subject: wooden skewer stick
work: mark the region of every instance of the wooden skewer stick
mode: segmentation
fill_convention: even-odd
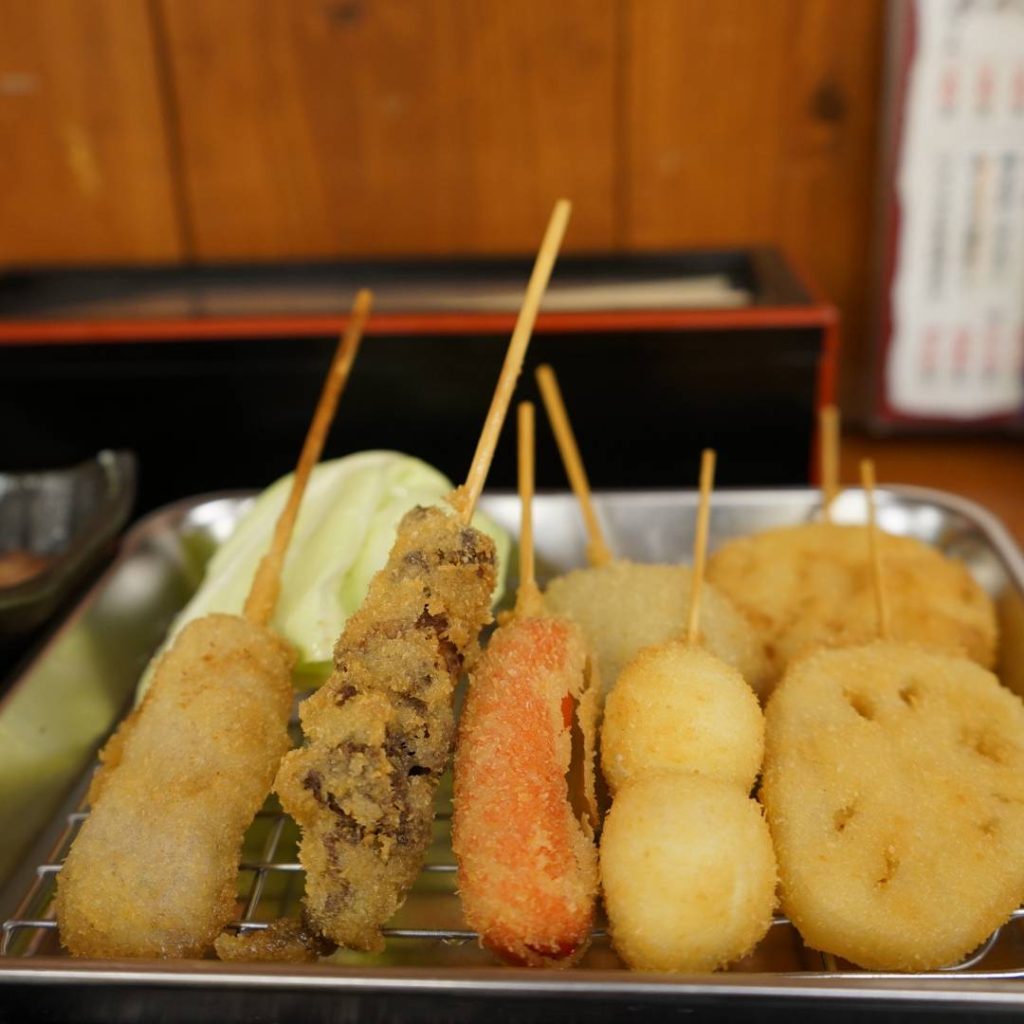
[[[594,566],[604,565],[611,561],[612,556],[593,506],[590,485],[554,370],[546,364],[537,368],[536,377],[543,401],[569,481],[580,506],[588,536],[587,555],[589,563]]]
[[[244,617],[258,625],[265,626],[271,619],[278,599],[282,567],[305,489],[312,471],[319,460],[341,396],[359,348],[372,305],[373,296],[369,289],[361,289],[356,296],[348,324],[336,349],[300,454],[289,495],[276,523],[271,545],[258,567],[244,607]]]
[[[521,402],[518,407],[518,488],[521,505],[521,521],[519,547],[520,565],[520,578],[515,611],[517,617],[540,614],[542,608],[542,599],[535,577],[535,554],[532,523],[532,503],[535,485],[535,424],[534,405],[529,402]]]
[[[819,450],[823,516],[826,522],[832,522],[831,506],[839,492],[840,417],[838,408],[831,404],[822,408],[819,415]]]
[[[483,488],[537,316],[571,213],[571,203],[564,198],[556,202],[541,244],[506,354],[505,360],[465,483],[452,497],[451,503],[463,522],[469,523]]]
[[[880,638],[888,641],[891,637],[889,612],[886,599],[876,517],[875,490],[875,470],[873,460],[864,458],[860,465],[861,479],[867,503],[868,517],[868,532]]]
[[[705,568],[708,534],[711,492],[713,488],[716,456],[713,449],[705,449],[702,454],[700,473],[700,493],[694,542],[693,571],[689,612],[686,639],[688,644],[695,645],[698,639],[700,602]]]

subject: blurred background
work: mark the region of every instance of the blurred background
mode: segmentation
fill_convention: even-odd
[[[20,382],[18,416],[55,442],[33,449],[33,459],[71,459],[80,431],[30,412],[46,394],[81,403],[80,381],[126,370],[126,349],[109,346],[112,320],[178,318],[192,342],[195,319],[231,312],[230,342],[246,341],[239,314],[341,314],[345,297],[299,292],[336,260],[346,281],[371,284],[382,259],[531,254],[555,197],[569,195],[576,206],[565,252],[606,256],[601,273],[632,272],[631,254],[674,252],[685,274],[694,249],[725,254],[710,283],[747,290],[741,305],[817,310],[816,336],[800,343],[819,364],[830,349],[830,310],[840,315],[841,361],[761,414],[800,422],[772,440],[801,447],[797,463],[766,474],[747,469],[732,482],[773,483],[805,480],[814,410],[825,397],[839,399],[848,423],[889,431],[899,422],[920,433],[913,416],[887,416],[884,386],[887,255],[895,198],[899,138],[890,129],[903,117],[915,55],[928,56],[924,3],[871,0],[120,0],[0,0],[0,337],[8,380]],[[947,34],[936,46],[951,59],[974,60],[964,18],[1021,17],[1012,4],[938,0],[927,6]],[[1019,425],[1019,406],[972,415],[933,407],[920,421],[945,439],[967,430],[1002,433]],[[773,249],[794,281],[773,298],[744,258]],[[309,323],[268,332],[283,341],[319,336],[309,370],[309,393],[330,332]],[[777,336],[765,335],[760,357],[744,353],[735,375],[767,373]],[[701,387],[701,362],[694,356],[687,376],[676,366],[681,401]],[[94,276],[110,268],[156,268],[157,277]],[[1004,373],[1019,385],[1018,336],[1014,333]],[[243,356],[222,346],[218,373],[229,374]],[[1017,458],[1017,441],[992,440],[1000,458]],[[36,327],[56,317],[72,323],[54,335]],[[180,356],[161,371],[187,375]],[[679,321],[672,344],[695,329]],[[107,326],[90,336],[88,323],[98,315]],[[622,482],[602,466],[596,482]],[[152,322],[135,340],[153,342]],[[742,407],[715,407],[743,420]],[[707,441],[689,426],[683,440]],[[254,279],[253,265],[277,269]],[[295,286],[280,302],[265,297]]]

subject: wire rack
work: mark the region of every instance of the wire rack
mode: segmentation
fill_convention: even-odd
[[[479,948],[476,933],[464,926],[455,887],[455,868],[449,843],[450,799],[442,793],[442,806],[435,819],[434,837],[423,871],[406,904],[383,934],[388,938],[388,952],[377,957],[343,950],[331,958],[337,963],[463,967],[492,964],[490,956]],[[229,927],[240,932],[260,930],[279,917],[299,914],[304,877],[296,856],[298,834],[295,825],[279,808],[269,804],[257,817],[245,840],[239,875],[238,916]],[[54,884],[64,857],[88,813],[79,809],[67,816],[66,826],[48,862],[38,865],[32,882],[14,917],[3,923],[0,955],[7,957],[62,956],[53,909]],[[860,972],[852,965],[804,947],[788,919],[777,915],[769,932],[756,951],[732,970],[753,971],[784,968],[787,973],[821,975],[886,977],[877,973]],[[936,974],[948,978],[950,973],[987,978],[1024,978],[1024,907],[967,959]],[[581,967],[621,967],[611,948],[604,927],[595,930],[591,949]]]
[[[342,949],[330,957],[334,963],[359,965],[461,967],[494,965],[493,957],[479,946],[478,934],[465,926],[456,889],[456,869],[450,843],[451,805],[451,774],[441,778],[431,843],[420,875],[401,910],[383,931],[389,945],[385,953],[377,956]],[[239,933],[260,930],[279,918],[300,915],[305,876],[297,857],[299,829],[271,795],[245,836],[239,868],[236,918],[227,927]],[[66,956],[60,945],[54,907],[56,880],[64,860],[89,811],[83,805],[67,814],[59,837],[46,862],[37,865],[32,880],[13,917],[0,925],[0,957]],[[754,952],[730,970],[743,972],[782,971],[793,974],[906,978],[902,976],[861,971],[854,965],[804,946],[797,931],[785,916],[775,915],[769,932]],[[1024,908],[1019,909],[968,958],[935,974],[947,978],[951,973],[990,978],[1024,978]],[[598,927],[592,932],[592,943],[580,968],[625,968],[612,949],[606,928]],[[290,725],[293,743],[302,742],[297,707],[312,691],[296,694]]]
[[[228,927],[239,932],[260,930],[278,917],[298,914],[303,887],[303,872],[296,856],[297,833],[293,822],[279,809],[270,805],[260,812],[246,837],[239,873],[238,917]],[[3,923],[0,955],[9,956],[60,955],[53,906],[56,880],[64,858],[89,812],[80,809],[68,815],[66,826],[49,861],[36,867],[35,877],[14,917]],[[454,884],[455,863],[436,860],[437,847],[446,844],[450,811],[441,811],[435,822],[435,838],[420,880],[411,896],[413,916],[419,917],[424,896],[431,902],[457,903]],[[463,942],[476,939],[475,933],[460,927],[403,927],[399,925],[383,930],[390,939],[416,939],[424,941]]]

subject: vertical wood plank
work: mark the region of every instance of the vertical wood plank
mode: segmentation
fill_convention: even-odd
[[[520,0],[513,4],[474,0],[204,0],[160,0],[168,33],[189,204],[199,258],[328,256],[368,254],[527,251],[534,247],[554,199],[564,193],[576,201],[569,248],[608,248],[614,238],[614,0]]]
[[[840,305],[844,318],[844,403],[856,405],[866,354],[881,65],[883,6],[880,0],[773,0],[769,3],[746,0],[625,0],[628,57],[624,74],[623,241],[631,249],[687,245],[738,245],[760,242],[777,244],[807,267],[825,293]]]
[[[135,0],[0,0],[0,264],[99,261],[128,262],[175,260],[182,255],[152,32],[145,2]]]

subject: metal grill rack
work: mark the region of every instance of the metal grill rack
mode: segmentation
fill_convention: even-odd
[[[244,857],[240,864],[239,917],[227,927],[239,932],[261,930],[277,917],[297,913],[302,891],[302,867],[295,858],[294,826],[281,810],[267,808],[259,813],[245,844],[247,850],[259,846],[259,855],[252,859]],[[67,853],[88,812],[81,809],[68,815],[66,827],[50,861],[37,866],[34,880],[14,917],[3,923],[0,956],[58,955],[53,904],[56,878]],[[387,938],[455,942],[476,940],[476,933],[465,929],[418,927],[392,927],[383,929]],[[455,863],[448,861],[425,863],[423,875],[454,876]],[[447,836],[450,810],[437,814],[435,829]],[[438,894],[453,900],[455,895],[453,883]]]
[[[446,798],[435,819],[435,837],[425,865],[407,905],[384,933],[389,941],[389,953],[380,958],[342,951],[333,958],[342,964],[349,958],[364,965],[378,959],[389,965],[413,962],[422,965],[474,964],[487,965],[491,958],[477,947],[477,935],[463,925],[455,889],[455,869],[449,844],[450,803]],[[228,927],[240,932],[260,930],[280,916],[297,915],[302,892],[302,869],[295,856],[297,828],[279,808],[269,806],[259,813],[245,841],[240,870],[238,918]],[[61,956],[53,905],[55,882],[63,860],[88,812],[80,809],[68,815],[66,826],[49,861],[37,866],[33,881],[15,915],[3,923],[0,956],[9,957]],[[933,975],[937,977],[959,974],[975,978],[1002,979],[1024,978],[1024,966],[1020,966],[1020,949],[1024,947],[1024,907],[1013,913],[1011,920],[965,960]],[[799,949],[803,970],[786,973],[899,979],[907,976],[862,971],[831,956],[803,948],[795,929],[785,917],[776,915],[766,942]],[[611,949],[604,927],[594,930],[592,948],[582,966],[621,966]],[[756,953],[734,970],[761,971]],[[1001,949],[1007,942],[1019,948],[1015,954]]]

